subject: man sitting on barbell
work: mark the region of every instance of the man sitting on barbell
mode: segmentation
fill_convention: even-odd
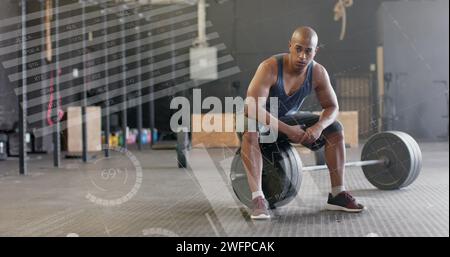
[[[294,143],[300,143],[306,146],[311,146],[322,136],[325,142],[325,158],[330,172],[331,184],[331,192],[328,197],[326,208],[330,210],[340,210],[350,212],[361,212],[365,207],[359,203],[345,190],[344,181],[345,147],[342,125],[336,119],[339,110],[336,96],[330,82],[328,74],[325,68],[313,60],[317,52],[318,37],[315,31],[309,27],[300,27],[295,30],[289,43],[289,53],[276,55],[264,60],[259,66],[249,86],[247,93],[247,98],[255,99],[256,105],[252,108],[247,102],[245,107],[246,129],[250,119],[258,120],[259,131],[245,131],[241,136],[241,152],[243,163],[247,173],[248,182],[252,193],[253,210],[250,218],[257,219],[265,219],[270,218],[267,202],[263,193],[261,184],[262,162],[262,157],[259,145],[260,128],[274,128]],[[306,97],[311,93],[313,88],[323,109],[322,115],[306,114],[298,114],[294,117],[289,115],[297,112]],[[269,97],[278,97],[278,119],[270,113],[270,101],[258,101],[258,98],[269,99]],[[292,123],[293,118],[298,124],[287,125]],[[266,117],[261,120],[257,117]],[[270,124],[276,124],[275,128]]]

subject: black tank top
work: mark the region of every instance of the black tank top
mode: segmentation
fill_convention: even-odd
[[[306,73],[306,78],[300,88],[295,93],[290,96],[287,95],[284,88],[283,71],[283,57],[286,54],[280,54],[273,56],[276,58],[278,66],[278,72],[276,84],[271,87],[269,94],[269,98],[266,105],[266,110],[270,112],[270,97],[278,97],[278,117],[281,117],[289,115],[299,111],[300,108],[307,96],[311,93],[312,89],[312,73],[313,69],[314,61],[313,61],[308,65]]]

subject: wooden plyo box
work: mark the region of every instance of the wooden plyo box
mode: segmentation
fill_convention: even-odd
[[[227,124],[228,126],[232,126],[233,131],[234,129],[235,116],[234,113],[223,113],[211,114],[193,114],[191,122],[192,126],[192,146],[197,148],[202,146],[208,148],[231,147],[239,147],[240,143],[238,138],[236,132],[206,132],[202,126],[202,122],[212,125],[221,126],[222,130],[220,131],[225,131],[225,121],[233,121],[233,124]],[[200,130],[200,132],[195,132],[196,130]],[[228,127],[229,130],[232,127]]]
[[[68,107],[67,112],[67,150],[69,154],[81,154],[82,150],[82,111],[81,107],[76,106],[74,107]],[[101,108],[96,106],[86,107],[86,115],[87,137],[87,152],[94,152],[101,151],[102,148],[101,143]]]
[[[203,146],[208,148],[229,147],[240,147],[240,142],[235,132],[206,132],[202,130],[199,132],[194,132],[194,128],[202,128],[202,120],[205,124],[204,118],[205,114],[193,114],[192,117],[192,145],[194,148]],[[340,111],[337,120],[341,122],[344,127],[344,131],[345,143],[351,147],[357,147],[359,143],[358,111]],[[232,113],[223,113],[219,114],[206,114],[209,115],[208,120],[210,120],[210,124],[220,126],[216,124],[222,124],[222,131],[225,131],[225,120],[227,119],[235,121],[235,115]],[[320,115],[320,112],[313,112],[316,114]]]
[[[359,142],[359,136],[358,115],[358,111],[340,111],[338,115],[337,120],[341,122],[344,128],[344,138],[345,144],[350,146],[351,147],[357,147]],[[320,112],[314,112],[314,114],[316,114],[320,115]]]
[[[351,145],[349,146],[352,147],[358,147],[359,139],[358,111],[341,111],[343,112],[339,112],[338,119],[342,124],[344,128],[344,136],[345,144]]]

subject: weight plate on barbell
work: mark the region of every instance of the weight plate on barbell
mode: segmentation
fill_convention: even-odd
[[[416,152],[419,153],[415,156],[418,156],[418,165],[416,171],[412,180],[410,183],[414,182],[418,177],[422,169],[422,153],[418,143],[412,138],[413,142],[413,146],[416,148]]]
[[[370,137],[369,139],[362,149],[361,159],[362,161],[371,160],[386,160],[387,164],[370,165],[362,166],[362,169],[366,177],[370,183],[380,189],[389,190],[398,189],[402,187],[405,182],[414,170],[415,166],[414,153],[410,143],[400,136],[395,133],[389,132],[381,132]]]
[[[397,131],[389,131],[389,132],[394,134],[403,139],[406,145],[407,144],[409,149],[411,149],[412,153],[411,157],[412,161],[412,164],[411,171],[408,176],[407,178],[400,187],[401,188],[408,186],[410,184],[409,181],[411,181],[415,174],[418,166],[418,158],[417,156],[415,147],[413,145],[409,135],[403,132]]]
[[[293,148],[288,142],[282,143],[278,142],[277,144],[261,144],[261,151],[263,158],[262,185],[262,189],[267,200],[270,208],[278,207],[284,205],[293,199],[290,189],[294,183],[297,188],[299,185],[298,179],[299,179],[296,160],[292,158]],[[244,204],[249,207],[252,207],[251,194],[248,184],[246,172],[242,160],[240,150],[238,150],[232,162],[230,177],[233,189],[238,199]],[[292,172],[297,172],[296,174]]]
[[[285,171],[287,174],[289,179],[286,183],[285,187],[288,191],[286,193],[280,201],[276,202],[273,207],[278,207],[283,206],[287,204],[293,200],[297,195],[300,188],[301,183],[302,179],[302,172],[300,172],[301,160],[299,155],[295,147],[291,146],[286,150],[288,154],[289,160],[291,164],[291,170]]]
[[[403,183],[401,187],[405,187],[408,186],[413,183],[418,176],[421,170],[422,166],[422,156],[420,148],[418,144],[413,137],[406,133],[405,132],[395,131],[395,134],[402,137],[405,141],[409,143],[409,147],[411,148],[413,153],[412,158],[414,162],[414,166],[411,170],[411,172],[410,176],[408,176],[407,180]]]
[[[293,150],[293,156],[295,160],[296,168],[293,172],[296,176],[296,178],[293,178],[292,181],[292,186],[291,191],[292,189],[292,194],[289,194],[293,197],[292,198],[291,200],[296,197],[300,189],[303,178],[303,173],[301,170],[303,165],[299,154],[296,148],[294,147],[290,148]]]
[[[422,157],[421,150],[418,144],[413,137],[412,137],[406,133],[402,132],[398,132],[402,134],[405,139],[407,139],[410,143],[411,148],[413,149],[414,155],[414,159],[416,164],[411,176],[408,179],[404,184],[403,187],[409,186],[411,184],[416,180],[422,168]]]
[[[279,142],[272,144],[261,144],[261,150],[264,161],[263,160],[263,165],[262,188],[271,208],[280,206],[277,204],[285,198],[288,192],[291,179],[291,172],[293,168],[293,164],[291,160],[289,152],[290,144],[287,142]]]

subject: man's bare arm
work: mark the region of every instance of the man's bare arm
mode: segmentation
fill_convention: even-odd
[[[319,65],[315,65],[313,73],[313,82],[316,95],[321,106],[323,110],[321,114],[320,118],[316,125],[321,127],[321,129],[324,129],[333,123],[336,119],[339,111],[339,107],[336,95],[333,89],[330,81],[329,76],[326,70],[322,65],[318,64]]]
[[[273,125],[278,125],[278,130],[284,133],[288,130],[288,125],[280,121],[276,118],[269,112],[267,112],[265,107],[266,103],[269,99],[268,98],[271,86],[276,82],[276,72],[274,69],[274,61],[276,65],[276,62],[274,59],[268,59],[260,64],[251,82],[247,91],[247,96],[245,108],[245,115],[250,118],[276,129]],[[262,118],[265,117],[265,120]]]

